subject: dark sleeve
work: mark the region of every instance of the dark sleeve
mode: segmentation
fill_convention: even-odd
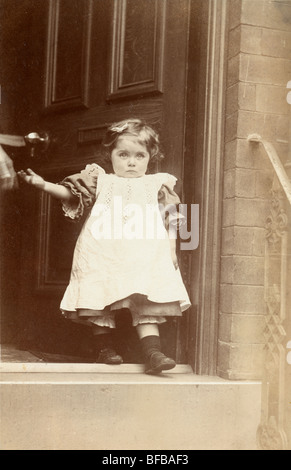
[[[166,229],[168,229],[172,226],[173,227],[179,227],[186,222],[184,215],[180,214],[178,208],[179,210],[180,199],[176,192],[167,185],[162,185],[158,193],[158,201],[161,214],[163,218]]]
[[[71,193],[76,196],[72,202],[62,201],[62,206],[65,216],[66,216],[74,220],[80,219],[84,214],[84,213],[92,207],[96,199],[96,192],[98,176],[98,172],[90,170],[86,166],[86,169],[81,171],[81,172],[67,177],[58,184],[60,184],[70,189]]]

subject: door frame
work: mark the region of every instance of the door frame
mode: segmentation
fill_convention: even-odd
[[[192,163],[194,167],[194,176],[192,192],[192,199],[195,204],[199,203],[200,221],[199,247],[191,254],[190,294],[193,305],[194,314],[190,322],[188,343],[189,361],[195,373],[202,375],[216,375],[220,292],[220,269],[222,218],[222,195],[225,115],[227,54],[228,46],[228,2],[215,2],[210,0],[200,2],[200,9],[192,3],[193,9],[191,16],[190,41],[195,37],[195,26],[193,22],[193,15],[198,14],[200,27],[198,53],[198,69],[195,73],[196,90],[188,92],[188,101],[187,108],[195,106],[195,112],[191,108],[186,116],[194,115],[194,119],[188,118],[186,130],[186,148],[190,148]],[[188,90],[192,88],[188,80]]]

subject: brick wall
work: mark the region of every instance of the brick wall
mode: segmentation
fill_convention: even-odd
[[[272,168],[262,147],[257,144],[250,144],[247,140],[249,134],[258,133],[265,139],[273,144],[284,163],[288,158],[289,106],[286,99],[287,93],[286,86],[291,77],[291,2],[260,0],[229,0],[229,39],[227,65],[224,180],[223,193],[222,248],[218,353],[218,373],[221,377],[236,379],[258,379],[261,374],[262,352],[264,339],[263,332],[265,307],[264,302],[264,228],[269,206],[269,193],[273,178]]]

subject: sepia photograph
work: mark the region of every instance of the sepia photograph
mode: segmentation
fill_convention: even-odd
[[[291,450],[291,0],[0,0],[0,433],[0,450],[96,450],[100,465],[194,465],[192,450]]]

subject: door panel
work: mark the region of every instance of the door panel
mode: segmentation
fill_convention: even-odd
[[[42,55],[35,43],[40,38],[33,34],[27,39],[32,58],[38,56],[40,74],[35,73],[23,87],[30,95],[29,109],[34,108],[26,120],[27,110],[22,107],[18,111],[19,132],[23,134],[29,131],[48,131],[51,139],[51,145],[45,155],[36,150],[35,159],[26,158],[25,163],[50,181],[58,182],[64,176],[81,170],[87,163],[94,162],[102,164],[101,151],[101,141],[108,124],[129,117],[140,117],[155,127],[160,134],[163,150],[166,157],[160,169],[174,174],[183,182],[184,165],[185,103],[187,84],[188,25],[190,0],[147,0],[143,1],[125,0],[46,0],[42,2],[27,2],[26,6],[35,21],[41,17],[45,39],[41,37]],[[22,247],[20,277],[20,310],[18,316],[18,328],[25,324],[26,328],[22,330],[25,342],[29,339],[43,349],[59,352],[77,353],[83,335],[75,326],[62,319],[59,312],[59,304],[69,276],[74,244],[80,228],[64,219],[58,203],[28,187],[23,188],[25,203],[28,207],[22,220]],[[166,352],[176,356],[178,362],[186,362],[187,312],[181,321],[172,320],[161,328]],[[133,349],[136,353],[135,340],[132,336]],[[129,355],[127,360],[132,361],[136,355]],[[181,195],[184,189],[181,183],[180,189]]]
[[[37,268],[37,289],[39,293],[52,292],[59,290],[63,292],[68,282],[74,247],[81,229],[81,224],[74,224],[67,218],[63,214],[59,202],[50,197],[45,193],[41,193],[39,212],[40,216],[38,245]]]
[[[142,2],[137,2],[134,0],[122,0],[114,3],[114,18],[111,39],[111,50],[109,94],[108,99],[112,100],[124,97],[130,97],[143,96],[149,93],[155,93],[162,92],[163,84],[163,74],[165,27],[166,3],[154,0],[149,0],[146,5]]]
[[[47,41],[46,81],[45,100],[45,109],[50,111],[65,110],[69,108],[87,107],[87,103],[89,90],[89,76],[91,41],[92,9],[92,1],[86,1],[54,0],[49,2]]]

